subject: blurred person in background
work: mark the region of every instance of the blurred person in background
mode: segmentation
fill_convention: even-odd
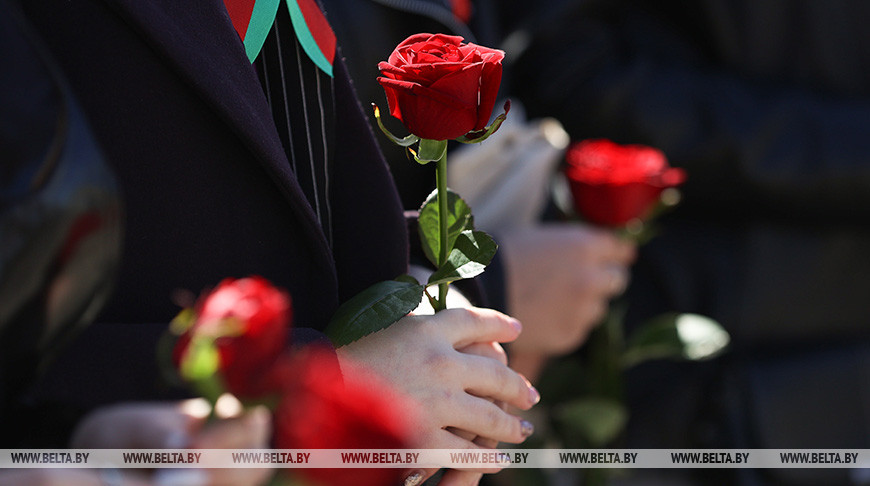
[[[733,338],[730,353],[710,363],[686,365],[660,363],[643,365],[629,375],[629,398],[633,405],[625,446],[635,448],[867,448],[870,443],[870,299],[870,218],[870,38],[865,27],[870,20],[870,8],[861,1],[705,1],[565,0],[538,5],[512,1],[501,4],[514,18],[513,44],[521,47],[511,67],[513,90],[532,116],[553,115],[561,121],[573,139],[606,137],[621,143],[641,143],[662,149],[673,164],[688,170],[682,205],[664,221],[664,232],[641,250],[628,294],[630,323],[671,310],[709,315],[723,324]],[[863,478],[850,470],[733,470],[682,472],[704,484],[860,484]]]

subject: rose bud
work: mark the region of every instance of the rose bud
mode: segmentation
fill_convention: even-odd
[[[284,396],[275,412],[274,447],[281,449],[403,449],[411,446],[411,425],[415,408],[404,396],[398,395],[379,377],[360,367],[343,362],[340,371],[333,353],[315,349],[302,358],[296,358],[292,366],[284,367],[288,378],[283,380],[286,386]],[[288,469],[290,473],[300,473],[314,484],[334,485],[351,484],[358,486],[376,486],[400,483],[401,468],[382,467],[353,469],[337,468]]]

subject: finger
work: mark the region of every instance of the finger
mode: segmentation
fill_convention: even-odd
[[[269,412],[264,408],[260,407],[251,410],[243,415],[238,417],[216,421],[205,426],[191,439],[191,448],[216,449],[237,449],[262,448],[267,446],[271,428],[271,418]]]
[[[439,443],[444,444],[441,448],[448,449],[452,449],[458,452],[467,452],[471,453],[480,452],[491,452],[491,449],[482,447],[471,441],[446,430],[442,430],[439,434]],[[454,468],[466,471],[471,471],[481,473],[497,473],[504,468],[495,462],[490,467],[465,468],[457,467],[454,462]],[[473,436],[474,432],[464,431],[466,436]]]
[[[476,444],[479,439],[473,442],[461,436],[470,438],[475,436],[473,434],[461,431],[455,433],[443,430],[438,433],[439,448],[458,450],[485,450]],[[403,474],[403,482],[404,486],[418,486],[424,482],[440,470],[439,468],[419,468],[417,469],[408,469]],[[499,472],[501,468],[494,466],[491,468],[468,470],[479,474],[486,473],[494,473]]]
[[[483,474],[478,472],[457,470],[451,469],[445,472],[438,484],[440,486],[474,486],[479,484],[479,482],[482,478]]]
[[[605,231],[602,236],[601,245],[602,252],[601,254],[603,261],[621,265],[629,265],[635,260],[636,256],[637,247],[635,243],[627,239],[618,237],[613,232]]]
[[[503,347],[499,343],[493,342],[483,342],[479,343],[474,343],[457,350],[463,353],[473,355],[484,357],[496,360],[504,365],[508,365],[508,360],[507,355]]]
[[[577,248],[585,253],[585,257],[593,261],[598,261],[606,263],[612,263],[628,265],[633,262],[636,256],[636,245],[628,240],[618,237],[612,231],[600,228],[590,227],[582,227],[577,230],[576,237],[579,244]]]
[[[612,265],[605,269],[608,274],[608,294],[612,296],[622,294],[628,286],[630,275],[626,268],[621,266]]]
[[[499,442],[497,440],[479,436],[473,442],[478,445],[485,448],[496,448]]]
[[[217,486],[217,482],[210,479],[210,475],[214,474],[215,470],[197,469],[158,469],[150,477],[151,481],[149,484],[160,486],[169,485],[200,485]],[[121,484],[126,485],[126,482],[120,483],[113,483],[107,482],[106,486],[113,484]]]
[[[452,427],[445,429],[462,438],[464,438],[481,447],[491,449],[495,448],[500,443],[496,440],[477,435],[471,432]],[[506,406],[497,401],[495,406],[499,406],[502,410],[506,410]]]
[[[524,377],[496,361],[492,359],[468,354],[465,358],[465,369],[471,370],[462,377],[465,391],[475,396],[488,398],[507,403],[523,410],[531,409],[540,399],[540,394]]]
[[[225,393],[218,398],[214,406],[216,415],[221,418],[231,418],[240,416],[244,409],[243,405],[233,394]]]
[[[478,472],[454,470],[447,470],[439,483],[439,486],[477,485],[482,478],[482,473]],[[485,448],[495,448],[499,441],[479,436],[472,441],[475,444]]]
[[[474,308],[468,309],[450,309],[438,313],[427,322],[427,326],[437,332],[442,332],[457,350],[475,342],[509,342],[515,340],[523,328],[518,320],[492,309]]]
[[[436,468],[431,468],[429,469],[410,469],[403,474],[403,486],[417,486],[421,484],[436,473],[440,469]]]
[[[105,470],[93,471],[86,470],[66,469],[60,469],[47,469],[13,470],[0,471],[0,485],[9,486],[15,485],[66,486],[100,486],[109,484],[106,479],[109,474],[114,474],[122,480],[125,486],[146,486],[147,482],[133,473],[123,473],[119,468],[106,475]]]
[[[453,426],[480,436],[503,442],[514,443],[521,443],[533,433],[533,427],[531,423],[520,418],[507,413],[491,402],[477,397],[468,396],[461,403],[464,413],[456,415],[453,419]]]
[[[176,404],[164,403],[125,403],[102,408],[87,416],[79,425],[74,433],[71,444],[79,448],[186,448],[189,431],[198,428],[199,419],[181,412]]]
[[[186,483],[178,482],[165,484],[201,484],[211,486],[259,486],[267,483],[270,477],[274,474],[274,470],[265,468],[228,468],[226,469],[209,469],[206,482],[202,483]]]
[[[464,430],[454,427],[448,427],[444,429],[455,435],[476,444],[476,440],[479,436],[475,433]]]
[[[574,321],[571,327],[565,329],[565,343],[569,342],[573,343],[572,348],[576,345],[578,339],[583,339],[598,325],[600,325],[606,314],[608,309],[608,301],[601,299],[588,299],[579,307],[574,315]]]
[[[584,295],[588,298],[594,298],[607,299],[613,296],[620,294],[627,288],[629,277],[629,273],[626,268],[618,265],[606,265],[589,266],[584,273],[576,275],[575,290],[578,294]]]

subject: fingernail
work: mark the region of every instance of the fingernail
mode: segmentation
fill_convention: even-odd
[[[520,321],[516,319],[511,319],[511,324],[518,332],[522,332],[522,325]]]
[[[526,420],[521,420],[521,433],[524,438],[531,436],[534,432],[534,425],[530,422]]]
[[[405,478],[404,482],[404,486],[416,486],[420,485],[423,481],[424,476],[422,472],[414,472]]]
[[[208,476],[205,471],[194,469],[162,469],[155,472],[152,477],[154,486],[204,486],[208,484]]]
[[[534,386],[530,385],[529,386],[529,391],[531,400],[533,405],[539,403],[541,398],[541,396],[539,392]]]

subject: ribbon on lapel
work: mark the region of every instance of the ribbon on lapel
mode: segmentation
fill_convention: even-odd
[[[333,77],[333,65],[336,49],[336,37],[326,18],[315,0],[286,0],[294,31],[305,53],[317,67],[329,76]],[[223,0],[236,31],[243,42],[248,59],[252,62],[256,59],[274,22],[280,0]]]

